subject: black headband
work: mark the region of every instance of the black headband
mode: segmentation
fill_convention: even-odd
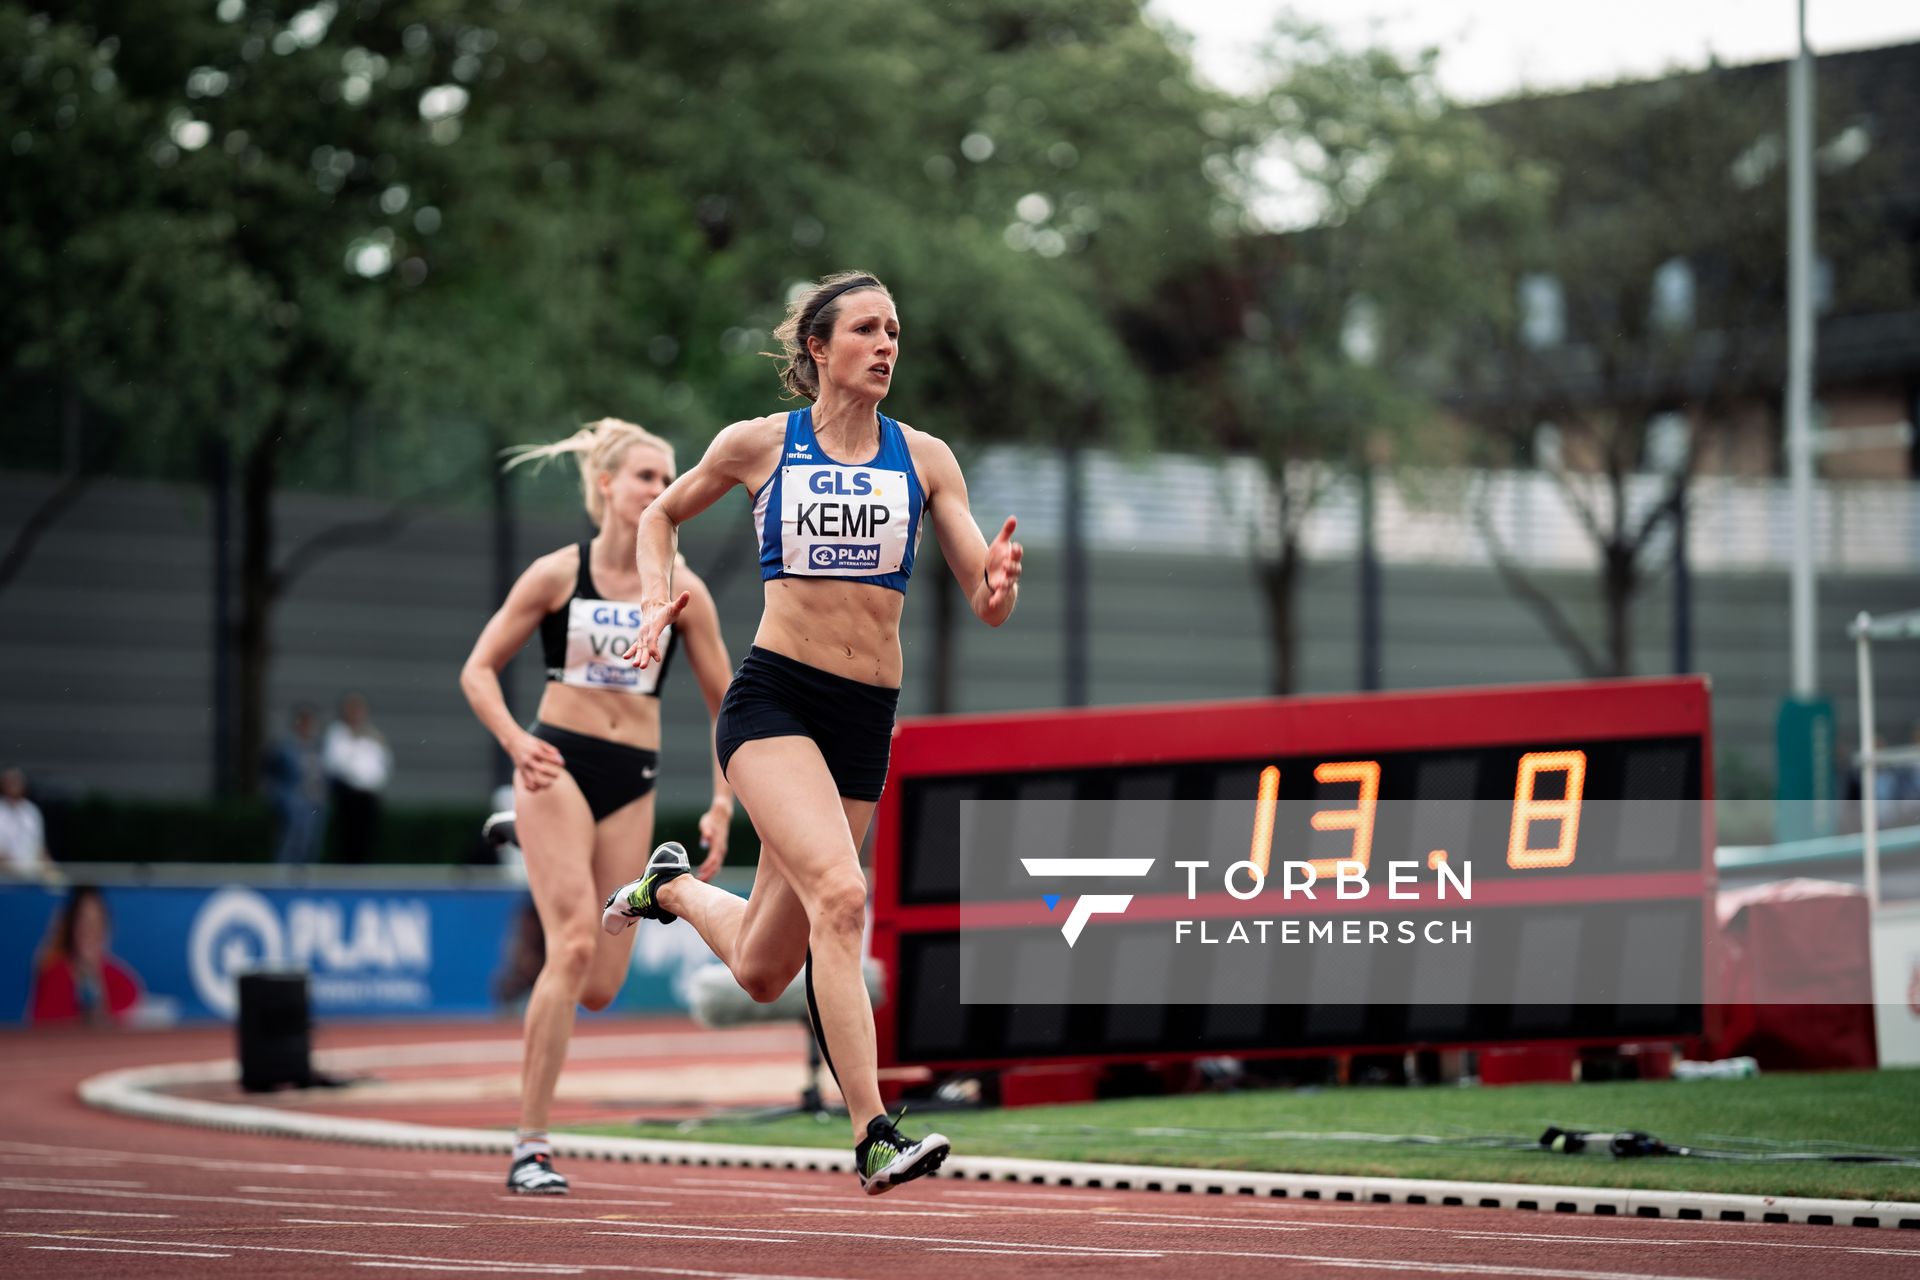
[[[802,354],[808,354],[806,341],[812,325],[822,310],[844,293],[865,288],[884,288],[878,280],[870,276],[861,276],[841,284],[814,305],[805,315],[799,325],[797,334]]]

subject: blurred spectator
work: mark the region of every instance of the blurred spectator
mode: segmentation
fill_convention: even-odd
[[[1920,823],[1920,759],[1892,765],[1886,771],[1892,775],[1891,791],[1894,809],[1900,824]],[[1916,720],[1910,730],[1909,748],[1920,753],[1920,720]]]
[[[369,859],[376,840],[380,814],[380,797],[392,774],[392,756],[383,736],[371,721],[365,698],[353,692],[342,699],[338,719],[327,729],[322,756],[331,785],[333,853],[336,862],[363,863]]]
[[[1877,763],[1874,773],[1874,793],[1876,805],[1876,826],[1881,829],[1904,825],[1920,815],[1920,764]],[[1846,830],[1857,831],[1863,819],[1862,801],[1865,771],[1857,755],[1847,773],[1844,799],[1848,804]],[[1875,732],[1872,751],[1878,756],[1886,752],[1889,745],[1884,734]],[[1920,745],[1920,725],[1915,729],[1916,745]]]
[[[327,772],[321,753],[316,712],[303,703],[294,708],[290,732],[272,745],[266,756],[264,775],[276,822],[275,861],[299,866],[312,862],[325,819],[328,797]]]
[[[113,1024],[124,1022],[142,1001],[141,981],[131,969],[109,953],[110,920],[102,894],[95,886],[73,886],[55,921],[35,974],[29,1006],[29,1020],[34,1026],[74,1022]]]
[[[37,805],[27,797],[27,780],[24,772],[14,766],[0,773],[0,873],[21,878],[46,878],[54,875],[54,868],[46,847],[44,819]]]
[[[509,923],[509,930],[502,947],[501,964],[493,979],[494,996],[503,1011],[512,1012],[522,1006],[545,962],[545,945],[544,930],[533,901],[530,896]]]

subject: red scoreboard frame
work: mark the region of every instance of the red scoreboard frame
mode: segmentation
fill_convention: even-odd
[[[1712,955],[1716,924],[1710,684],[1702,675],[1426,691],[902,719],[895,729],[888,785],[876,812],[872,874],[872,954],[885,967],[888,997],[875,1012],[880,1065],[972,1069],[1021,1065],[1027,1058],[904,1060],[899,1051],[899,981],[902,938],[910,934],[957,931],[961,921],[960,903],[912,904],[901,901],[905,792],[909,780],[971,775],[1315,757],[1337,760],[1387,753],[1659,738],[1698,738],[1702,858],[1697,871],[1570,877],[1550,884],[1493,886],[1476,901],[1547,903],[1594,899],[1698,899],[1702,916],[1703,1007],[1710,1015],[1716,983]],[[1048,1063],[1086,1063],[1212,1056],[1222,1050],[1208,1049],[1047,1056]],[[993,913],[1003,924],[1058,928],[1037,898],[1030,904],[1000,904]],[[1359,1053],[1403,1048],[1465,1048],[1516,1042],[1505,1035],[1497,1041],[1352,1046]],[[1141,898],[1142,915],[1178,916],[1191,904]],[[1595,1045],[1649,1037],[1528,1038],[1527,1043]],[[1300,1052],[1341,1052],[1320,1045]]]

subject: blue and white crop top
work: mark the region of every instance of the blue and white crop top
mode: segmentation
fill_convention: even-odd
[[[565,605],[541,619],[540,630],[548,681],[589,689],[657,697],[678,643],[672,627],[664,629],[659,640],[663,659],[642,670],[631,665],[621,657],[639,634],[641,609],[637,604],[600,598],[590,571],[590,542],[579,543],[579,565],[574,593]]]
[[[887,587],[905,594],[910,577],[926,499],[903,430],[897,422],[880,414],[879,452],[865,464],[845,464],[827,456],[814,435],[811,407],[789,412],[781,458],[770,478],[754,496],[753,514],[763,581],[778,577],[838,578]]]

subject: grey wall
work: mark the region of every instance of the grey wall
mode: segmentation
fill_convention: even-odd
[[[0,597],[0,758],[22,763],[46,785],[150,796],[199,797],[212,787],[211,513],[203,493],[186,487],[115,481],[98,483],[47,535],[22,574]],[[470,715],[456,685],[457,669],[493,605],[487,514],[479,511],[426,513],[382,544],[335,553],[297,582],[275,616],[274,729],[297,699],[329,706],[349,688],[364,691],[397,753],[396,800],[482,802],[489,791],[492,743]],[[1095,703],[1155,702],[1259,695],[1269,680],[1264,624],[1248,567],[1241,559],[1096,551],[1092,556],[1090,672]],[[1575,678],[1578,671],[1531,615],[1484,568],[1389,565],[1384,572],[1384,675],[1390,689]],[[1787,678],[1785,579],[1779,574],[1697,576],[1694,619],[1696,665],[1713,676],[1719,769],[1771,774],[1774,715]],[[1057,549],[1031,543],[1020,613],[997,633],[961,613],[959,711],[1057,706],[1064,681]],[[1350,563],[1309,566],[1299,601],[1302,692],[1339,692],[1357,687],[1357,603]],[[1844,625],[1858,611],[1920,608],[1920,572],[1907,575],[1827,575],[1820,584],[1821,685],[1835,701],[1844,744],[1855,734],[1854,661]],[[760,594],[744,497],[737,494],[687,528],[683,550],[715,582],[729,646],[737,661],[751,640]],[[663,800],[697,804],[706,789],[704,707],[684,671],[667,692]],[[1878,656],[1879,716],[1897,741],[1920,714],[1920,646],[1888,646]],[[923,577],[908,600],[905,712],[930,710],[933,594]],[[336,521],[375,514],[377,504],[290,494],[279,499],[283,548]],[[1661,579],[1643,593],[1637,619],[1636,669],[1649,675],[1669,670],[1668,585]],[[0,473],[0,546],[8,543],[51,479]],[[581,518],[521,516],[515,565],[582,534]],[[1591,578],[1563,573],[1542,580],[1591,634],[1601,626]],[[511,689],[522,720],[531,719],[540,688],[537,653],[519,661]]]

